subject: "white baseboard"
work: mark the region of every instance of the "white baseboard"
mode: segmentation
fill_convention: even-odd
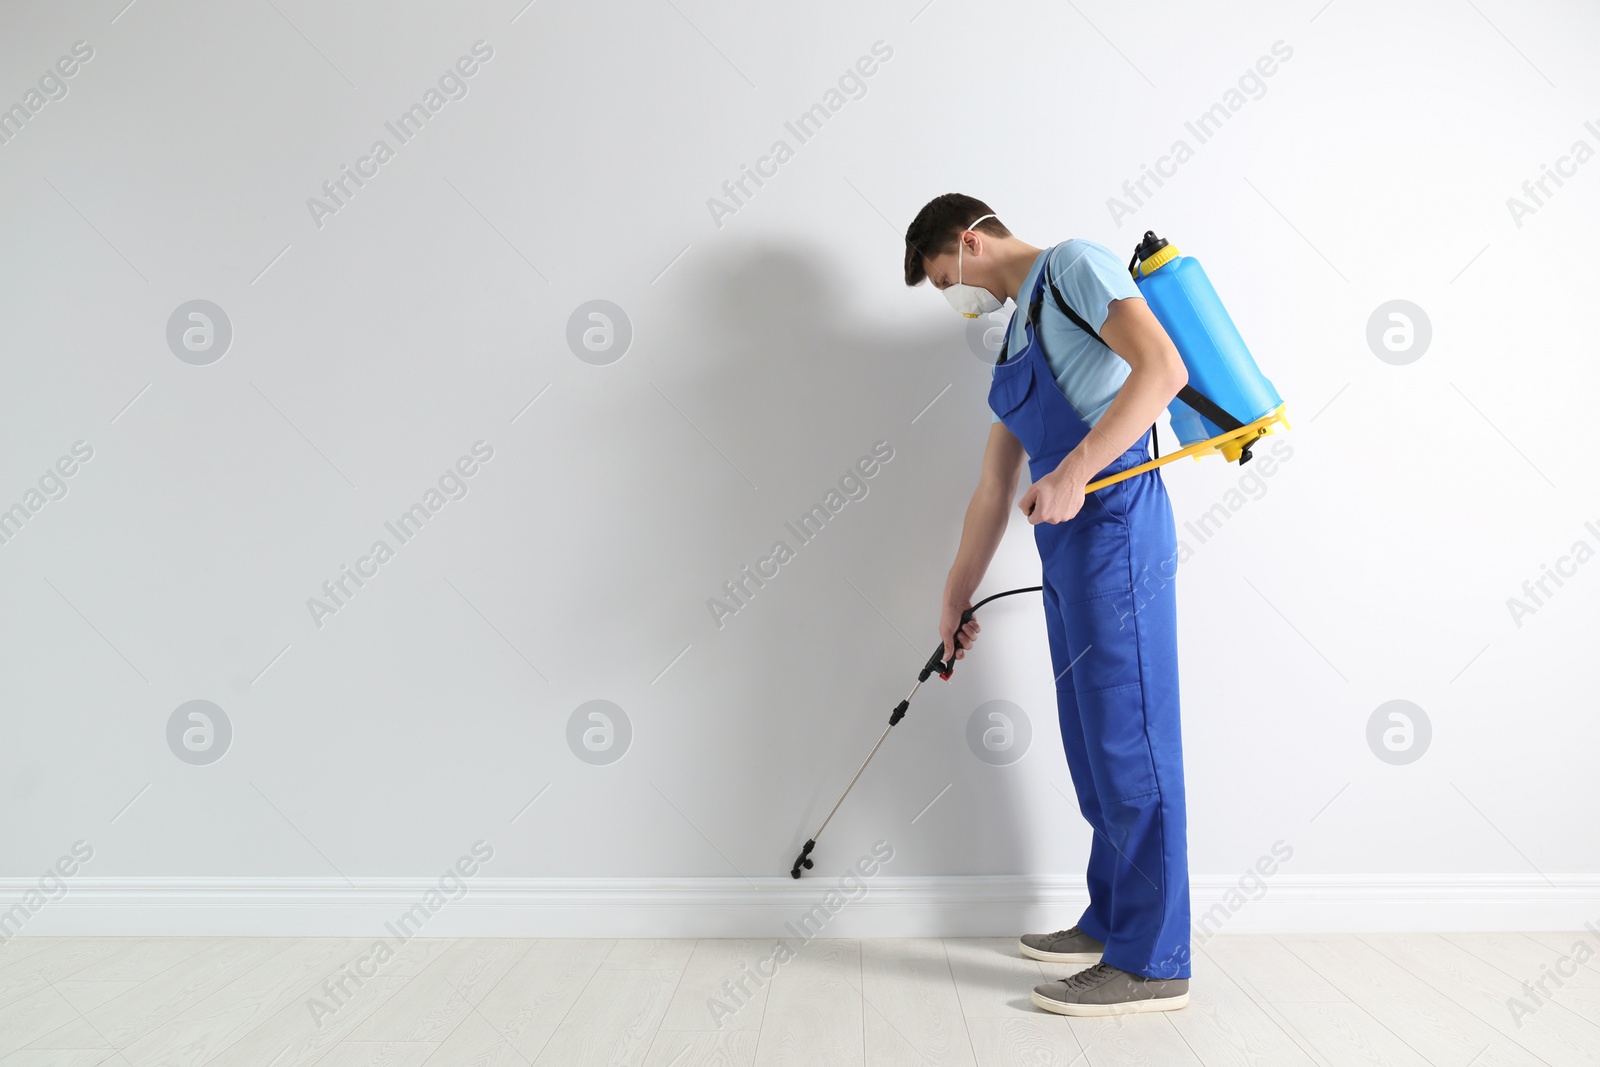
[[[809,937],[1000,936],[1071,925],[1088,899],[1082,880],[1060,876],[891,877],[880,873],[845,903],[836,876],[757,878],[470,879],[454,900],[425,900],[438,881],[428,878],[307,879],[303,878],[71,878],[63,896],[22,904],[37,879],[0,878],[0,938],[31,936],[782,937],[810,914]],[[1294,877],[1281,873],[1242,893],[1237,878],[1194,878],[1190,891],[1195,942],[1215,933],[1319,931],[1574,930],[1600,921],[1600,876],[1398,875]],[[398,925],[410,909],[411,925]]]

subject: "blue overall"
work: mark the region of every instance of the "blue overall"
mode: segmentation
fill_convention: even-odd
[[[1102,960],[1125,971],[1157,978],[1190,977],[1190,909],[1180,725],[1174,580],[1178,547],[1171,506],[1158,470],[1151,470],[1087,495],[1080,512],[1069,521],[1033,525],[1042,566],[1043,598],[1065,754],[1082,814],[1095,832],[1086,870],[1090,903],[1076,925],[1105,945]],[[1001,354],[988,397],[989,405],[1025,449],[1034,482],[1051,473],[1090,430],[1058,387],[1036,335],[1044,270],[1029,299],[1023,350]],[[1096,476],[1102,477],[1148,461],[1149,432]]]

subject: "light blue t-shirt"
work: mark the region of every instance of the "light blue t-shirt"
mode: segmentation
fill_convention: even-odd
[[[1064,396],[1088,425],[1092,426],[1101,418],[1132,369],[1125,360],[1074,324],[1058,307],[1045,282],[1037,330],[1047,362]],[[1068,305],[1098,332],[1102,329],[1112,300],[1142,296],[1126,267],[1109,248],[1088,240],[1070,239],[1040,253],[1020,289],[1024,303],[1046,262]],[[1025,342],[1026,306],[1016,306],[1010,322],[1010,351],[1015,354]]]

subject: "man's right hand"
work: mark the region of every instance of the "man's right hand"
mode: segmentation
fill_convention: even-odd
[[[962,643],[957,646],[955,639],[962,614],[973,605],[969,597],[960,603],[948,602],[942,607],[940,631],[944,644],[944,658],[946,663],[953,663],[952,653],[955,659],[964,658],[965,650],[972,647],[980,628],[974,617],[970,619],[960,628],[959,633]]]

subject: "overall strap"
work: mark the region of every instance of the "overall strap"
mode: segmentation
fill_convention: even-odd
[[[1026,323],[1034,325],[1036,339],[1039,335],[1039,314],[1042,304],[1042,286],[1036,286],[1036,290],[1031,299],[1027,313]],[[1003,343],[996,362],[997,366],[1006,362],[1008,355],[1011,330],[1008,322]]]

